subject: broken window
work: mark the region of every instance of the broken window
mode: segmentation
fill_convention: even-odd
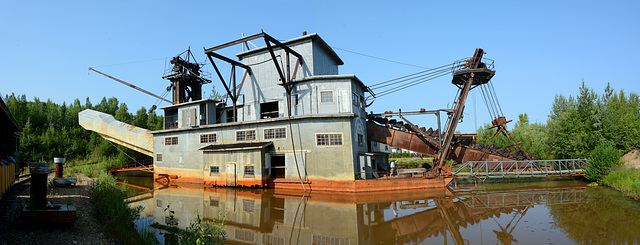
[[[292,106],[298,105],[299,101],[298,102],[299,96],[298,94],[294,94],[290,96],[290,101],[292,102],[290,102]]]
[[[274,101],[274,102],[261,103],[260,106],[261,119],[272,118],[277,118],[279,115],[278,101]]]
[[[169,129],[178,128],[178,111],[177,109],[173,109],[171,110],[165,110],[165,123],[164,127],[165,129]]]
[[[235,113],[234,115],[234,110],[232,109],[228,109],[227,111],[226,109],[227,122],[236,122]]]

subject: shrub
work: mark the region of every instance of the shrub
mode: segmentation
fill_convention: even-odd
[[[90,201],[93,207],[93,211],[94,216],[98,222],[108,233],[114,236],[125,244],[143,244],[156,243],[149,240],[153,237],[140,235],[135,228],[133,221],[138,217],[143,208],[140,206],[133,208],[129,207],[125,202],[126,195],[124,191],[125,187],[117,184],[115,178],[105,173],[101,173],[98,177],[89,187]]]
[[[586,172],[585,176],[588,180],[595,181],[601,181],[604,176],[608,174],[612,167],[620,165],[620,152],[611,144],[607,142],[599,144],[589,155],[589,167]]]
[[[185,230],[180,230],[178,227],[178,221],[174,216],[175,212],[171,210],[169,204],[164,210],[165,212],[169,211],[169,221],[167,224],[169,233],[165,233],[165,239],[171,240],[173,244],[180,244],[189,245],[194,244],[198,245],[211,244],[223,244],[226,239],[226,228],[224,225],[225,215],[219,213],[217,218],[210,222],[203,221],[198,213],[196,217]],[[157,222],[155,225],[159,225]]]

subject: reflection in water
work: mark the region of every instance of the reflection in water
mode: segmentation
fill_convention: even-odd
[[[640,226],[640,208],[638,204],[624,202],[604,188],[585,188],[583,184],[568,184],[565,180],[536,187],[501,184],[497,187],[485,185],[481,188],[461,189],[441,189],[400,192],[387,192],[371,194],[344,194],[328,193],[294,194],[271,190],[222,188],[196,188],[156,187],[152,197],[140,198],[149,206],[146,213],[147,219],[164,226],[168,220],[169,212],[164,209],[169,205],[183,230],[199,214],[208,220],[224,213],[226,220],[227,242],[233,244],[446,244],[504,244],[521,243],[525,244],[618,243],[639,243],[640,239],[636,229]]]

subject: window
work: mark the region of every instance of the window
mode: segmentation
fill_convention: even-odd
[[[243,210],[247,212],[253,212],[254,210],[254,202],[251,200],[243,200]]]
[[[363,109],[365,109],[366,105],[366,102],[363,96],[359,96],[360,100],[359,99],[360,105],[360,107]]]
[[[255,173],[255,166],[253,165],[248,165],[244,166],[244,176],[247,177],[253,177]]]
[[[264,132],[264,139],[285,139],[286,137],[286,128],[282,127],[284,128],[279,128],[265,129]]]
[[[298,105],[299,101],[298,102],[299,95],[295,94],[290,96],[291,104],[293,106]]]
[[[219,199],[215,197],[210,196],[209,205],[209,206],[214,207],[219,207]]]
[[[344,238],[330,237],[322,235],[315,235],[314,233],[312,244],[315,245],[333,244],[338,245],[347,245],[349,244],[349,240],[348,238]]]
[[[156,201],[156,207],[162,207],[162,200],[158,199]]]
[[[210,176],[218,176],[219,174],[219,166],[210,166]]]
[[[316,134],[317,140],[317,145],[320,146],[340,145],[342,145],[342,134]]]
[[[217,140],[216,134],[214,133],[212,134],[204,134],[200,135],[200,143],[215,143]]]
[[[162,162],[163,160],[162,154],[158,153],[157,155],[156,153],[156,161],[158,162]]]
[[[321,94],[321,102],[324,103],[332,103],[333,101],[333,95],[332,91],[322,91]]]
[[[354,106],[360,106],[359,103],[359,96],[355,93],[353,93],[352,96],[352,102]]]
[[[165,140],[165,145],[178,145],[178,137],[166,137]]]
[[[285,245],[285,239],[282,237],[278,237],[274,236],[271,234],[263,234],[262,239],[262,244],[277,245]]]
[[[363,136],[362,134],[358,134],[357,137],[358,141],[358,145],[361,146],[365,145],[363,143]]]
[[[279,115],[279,106],[278,101],[273,101],[275,102],[261,103],[260,106],[260,113],[261,113],[260,117],[261,119],[272,118],[277,118]]]
[[[255,140],[256,138],[256,130],[245,130],[243,131],[236,131],[236,141],[246,141]]]
[[[245,230],[236,230],[235,233],[235,238],[241,241],[243,241],[253,243],[255,239],[254,238],[254,232]]]

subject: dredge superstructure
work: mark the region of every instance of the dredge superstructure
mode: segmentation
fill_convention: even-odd
[[[179,57],[172,59],[174,73],[164,77],[172,82],[173,104],[162,108],[165,116],[165,129],[151,132],[141,142],[153,141],[152,146],[146,145],[145,152],[153,152],[153,170],[157,181],[219,186],[238,186],[352,192],[415,189],[446,186],[453,178],[450,167],[443,165],[448,158],[458,161],[481,160],[506,160],[510,158],[461,145],[453,136],[463,111],[467,94],[473,88],[487,83],[495,73],[482,59],[483,49],[478,49],[473,57],[454,66],[452,83],[460,88],[454,108],[443,110],[449,119],[443,132],[419,128],[402,117],[403,113],[366,114],[365,95],[372,93],[367,86],[354,75],[340,75],[337,68],[344,63],[330,46],[316,33],[281,42],[265,33],[255,35],[206,49],[205,53],[226,91],[224,98],[201,99],[201,85],[211,81],[200,76],[198,64]],[[388,171],[388,153],[378,152],[369,145],[374,141],[408,149],[435,157],[434,167],[413,178],[380,178],[379,172]],[[84,111],[80,116],[82,125],[101,134],[111,140],[136,149],[141,147],[129,137],[127,142],[121,141],[113,134],[133,127],[124,124],[90,128],[97,117],[106,117],[94,111]],[[265,46],[236,54],[239,61],[217,54],[218,50],[260,39],[264,40]],[[231,77],[227,82],[223,77],[216,61],[231,65]],[[386,117],[398,116],[405,120],[407,127],[394,130],[395,121],[390,125]],[[242,79],[238,85],[236,79],[236,67],[242,70]]]

